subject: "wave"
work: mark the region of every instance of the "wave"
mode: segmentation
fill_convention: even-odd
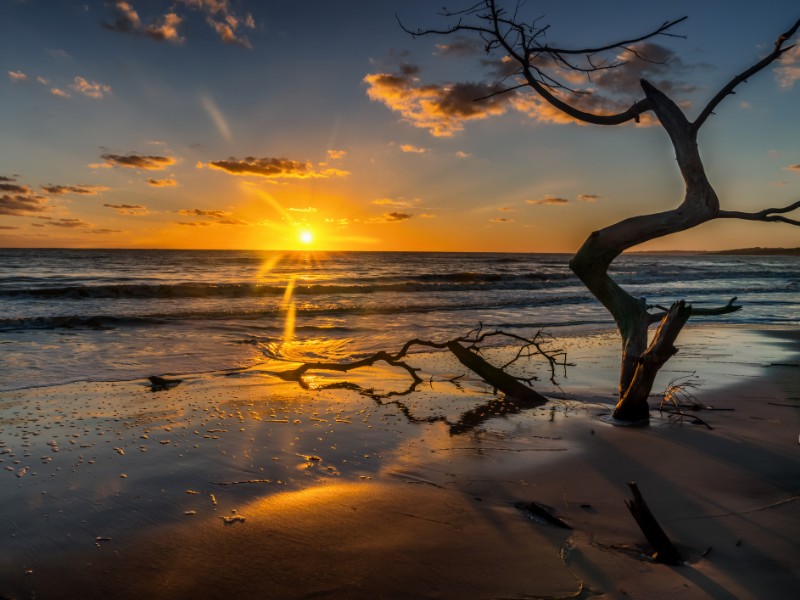
[[[246,322],[252,327],[254,321],[263,321],[258,327],[269,326],[273,323],[282,325],[286,312],[278,306],[266,308],[262,307],[244,308],[237,310],[187,310],[167,314],[163,313],[143,315],[112,315],[108,314],[88,315],[65,315],[10,318],[0,319],[0,331],[36,329],[113,329],[125,327],[150,327],[185,322],[227,323]],[[588,295],[566,295],[534,298],[512,298],[504,301],[488,303],[479,299],[468,300],[455,303],[430,302],[417,304],[407,304],[391,303],[366,306],[360,305],[349,306],[333,305],[298,305],[295,309],[297,315],[304,318],[327,317],[344,318],[371,315],[405,315],[425,313],[440,313],[491,310],[523,309],[538,306],[558,306],[583,304],[593,302]],[[329,332],[336,331],[336,326],[324,325],[311,327]]]
[[[370,294],[386,292],[397,293],[419,293],[443,291],[484,291],[494,289],[539,289],[551,282],[572,278],[566,274],[527,273],[523,274],[493,274],[464,272],[447,274],[424,274],[400,281],[395,278],[371,278],[359,283],[342,283],[297,285],[292,289],[295,295],[321,296],[328,295]],[[286,292],[286,285],[242,283],[219,283],[133,284],[117,284],[87,285],[61,285],[45,287],[25,287],[0,289],[0,297],[12,298],[69,299],[140,298],[144,299],[167,298],[186,298],[283,296]]]

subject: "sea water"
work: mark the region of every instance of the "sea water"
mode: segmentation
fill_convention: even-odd
[[[342,360],[382,349],[395,351],[411,337],[439,341],[463,335],[474,328],[503,329],[528,336],[542,329],[556,336],[613,329],[613,320],[568,269],[569,254],[537,254],[376,252],[294,252],[127,250],[0,249],[0,391],[86,380],[126,380],[155,375],[213,371],[250,366],[264,360],[264,347],[291,358]],[[680,298],[700,307],[722,306],[736,295],[742,311],[714,317],[693,317],[692,322],[800,326],[800,268],[797,257],[694,254],[626,254],[613,263],[612,276],[633,295],[663,307]]]

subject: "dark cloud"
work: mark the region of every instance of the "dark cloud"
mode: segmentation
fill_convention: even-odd
[[[156,179],[150,178],[146,180],[148,184],[155,187],[174,187],[178,185],[178,182],[174,179],[171,178],[167,179]]]
[[[42,186],[42,190],[51,195],[75,194],[86,195],[96,195],[109,189],[109,188],[102,186],[95,186],[79,184],[80,185],[67,185],[49,184],[45,186]]]
[[[0,230],[17,230],[21,228],[14,226],[4,226],[0,225]]]
[[[29,186],[12,183],[16,180],[5,178],[0,183],[0,192],[6,192],[4,193],[14,194],[29,195],[33,193],[31,188]]]
[[[92,225],[80,219],[74,218],[62,218],[60,219],[55,219],[48,222],[48,226],[52,226],[66,228],[72,228],[89,227]]]
[[[103,234],[122,233],[122,230],[116,229],[110,229],[103,228],[99,229],[95,229],[87,231],[87,233],[94,234]]]
[[[162,170],[176,163],[175,158],[167,156],[144,155],[132,154],[127,155],[109,154],[104,154],[100,157],[107,161],[101,165],[93,165],[91,166],[117,167],[147,170]]]
[[[230,215],[232,213],[226,211],[218,210],[187,209],[183,209],[178,211],[181,215],[208,217],[218,219],[224,218]]]
[[[602,196],[595,194],[580,194],[576,197],[578,201],[585,202],[594,202]]]
[[[148,210],[146,206],[135,204],[137,205],[127,204],[107,204],[102,205],[105,207],[111,208],[116,210],[119,214],[128,215],[141,215],[148,214]]]
[[[482,42],[472,38],[457,38],[449,43],[436,44],[436,54],[444,56],[469,57],[480,55],[485,53],[484,46]]]
[[[208,220],[204,222],[176,222],[177,224],[182,226],[197,227],[203,227],[213,225],[216,223]]]
[[[495,223],[502,223],[513,222],[513,219],[506,218],[500,217],[496,217],[498,218],[492,218],[491,217],[490,222]]]
[[[38,213],[50,211],[47,198],[37,195],[13,194],[0,194],[0,215],[19,216],[30,216],[31,213]]]
[[[268,178],[280,179],[285,178],[297,178],[301,179],[312,178],[325,178],[335,176],[348,175],[346,171],[328,168],[328,169],[317,170],[312,163],[292,160],[285,158],[263,158],[247,157],[243,159],[231,158],[226,160],[212,161],[207,166],[211,168],[221,170],[234,175],[255,175]],[[199,167],[206,166],[200,163]]]
[[[786,170],[798,172],[800,172],[800,164],[797,164],[793,165],[789,165],[783,168]]]
[[[385,222],[394,222],[407,220],[413,217],[413,214],[400,212],[392,212],[390,213],[385,213],[381,219]]]

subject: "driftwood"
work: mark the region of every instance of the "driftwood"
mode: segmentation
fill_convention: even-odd
[[[645,501],[636,483],[631,481],[628,485],[632,492],[634,498],[624,501],[642,532],[654,551],[652,557],[655,561],[671,565],[679,566],[684,564],[682,557],[653,515]]]
[[[345,373],[355,369],[371,366],[379,362],[403,369],[410,375],[412,382],[406,390],[380,393],[351,382],[336,382],[321,386],[317,389],[350,389],[369,397],[381,405],[394,404],[410,422],[444,422],[450,426],[450,433],[455,435],[470,431],[490,418],[516,413],[543,405],[549,400],[530,387],[530,383],[538,378],[511,375],[506,369],[523,359],[541,357],[547,365],[550,381],[557,385],[557,371],[572,365],[566,361],[566,353],[559,349],[553,350],[544,346],[552,339],[540,331],[530,338],[498,330],[486,332],[479,328],[464,336],[443,342],[438,342],[416,339],[407,341],[397,353],[380,351],[366,357],[347,362],[304,362],[292,369],[271,372],[271,374],[287,381],[294,381],[305,388],[309,387],[303,376],[311,370],[324,370]],[[419,369],[405,362],[411,349],[416,346],[450,351],[459,362],[477,375],[495,390],[504,393],[504,398],[495,398],[465,413],[453,423],[443,416],[418,417],[398,398],[411,394],[423,381],[418,374]],[[500,367],[492,365],[481,354],[485,341],[497,338],[510,339],[521,343],[513,358]],[[278,354],[269,347],[262,347],[262,351],[269,359],[286,362],[291,360]],[[456,377],[445,381],[458,385]]]
[[[180,384],[184,380],[178,379],[167,379],[162,377],[156,376],[151,376],[147,378],[151,384],[151,391],[154,392],[163,391],[175,387]]]

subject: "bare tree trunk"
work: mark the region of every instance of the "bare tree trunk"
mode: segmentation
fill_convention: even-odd
[[[646,421],[648,417],[647,400],[657,371],[675,351],[672,343],[691,314],[691,307],[675,307],[663,316],[661,328],[664,332],[664,336],[657,336],[650,348],[646,347],[648,327],[658,319],[649,313],[644,299],[636,299],[614,282],[607,272],[611,262],[625,250],[650,240],[688,229],[717,217],[719,212],[718,199],[705,174],[696,141],[696,130],[675,103],[643,79],[642,86],[652,109],[669,135],[675,149],[676,159],[686,184],[686,192],[683,204],[671,211],[633,217],[592,233],[570,262],[570,267],[593,294],[613,316],[622,339],[622,360],[619,384],[619,400],[614,415],[618,419],[628,421]],[[662,346],[654,348],[660,337]],[[642,370],[646,358],[648,367]]]

